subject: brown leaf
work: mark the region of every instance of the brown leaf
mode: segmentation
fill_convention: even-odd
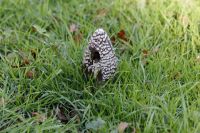
[[[148,50],[144,49],[142,51],[144,59],[145,57],[146,59],[149,53]]]
[[[78,25],[77,25],[73,23],[72,23],[69,28],[69,30],[72,34],[73,33],[78,31]]]
[[[28,71],[26,73],[26,77],[32,79],[33,79],[34,75],[35,75],[35,71],[33,70]]]
[[[118,132],[120,133],[124,133],[125,129],[128,128],[128,123],[126,122],[121,122],[118,126]]]
[[[68,107],[68,109],[65,108],[61,106],[57,106],[55,110],[55,115],[59,121],[60,120],[62,123],[66,123],[70,121],[70,119],[74,118],[77,123],[80,123],[80,118],[77,111],[74,109],[72,108],[74,107]]]
[[[61,108],[57,107],[55,111],[56,116],[58,120],[60,120],[62,123],[66,123],[70,120],[69,116],[65,115],[64,110],[65,109]]]
[[[126,34],[124,30],[120,30],[117,34],[118,38],[119,38],[125,41],[129,41],[128,40],[126,36]]]
[[[39,123],[40,123],[44,122],[47,118],[45,114],[41,114],[37,112],[33,112],[31,113],[33,117],[34,115],[36,117],[36,121]]]
[[[82,33],[78,33],[74,35],[73,38],[76,43],[80,43],[81,42],[83,37]]]
[[[25,65],[29,65],[30,63],[30,62],[28,58],[24,58],[22,64]]]

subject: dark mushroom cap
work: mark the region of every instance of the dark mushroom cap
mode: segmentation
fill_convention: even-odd
[[[97,80],[101,80],[103,81],[107,80],[111,77],[112,77],[116,70],[117,64],[117,57],[116,57],[113,49],[112,44],[109,37],[106,32],[102,29],[100,29],[102,28],[98,29],[94,32],[89,41],[89,44],[85,50],[83,61],[83,63],[86,69],[86,72],[90,74],[93,74]]]

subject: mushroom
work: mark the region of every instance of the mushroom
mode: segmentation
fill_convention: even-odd
[[[103,29],[99,28],[94,32],[90,38],[88,46],[86,47],[83,59],[83,64],[87,75],[89,74],[95,76],[93,77],[99,81],[105,81],[111,78],[114,74],[116,70],[117,66],[117,57],[116,57],[113,49],[112,44],[109,37],[105,31]]]

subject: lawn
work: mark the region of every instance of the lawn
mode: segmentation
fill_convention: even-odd
[[[110,132],[114,133],[133,132],[139,133],[144,132],[148,133],[152,132],[181,133],[200,133],[200,0],[33,0],[0,0],[0,132],[100,132]],[[113,78],[103,83],[99,84],[93,78],[86,79],[82,67],[82,62],[84,50],[88,44],[89,38],[97,28],[103,28],[108,34],[112,40],[116,55],[118,58],[118,66],[115,74]]]

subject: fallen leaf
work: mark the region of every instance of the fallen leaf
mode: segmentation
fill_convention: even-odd
[[[128,40],[126,36],[126,34],[124,30],[120,30],[117,34],[118,38],[119,38],[125,41],[129,41]]]
[[[78,25],[73,23],[72,23],[69,28],[69,30],[72,34],[73,33],[78,31]]]
[[[105,121],[100,118],[98,118],[98,119],[87,123],[86,125],[86,129],[92,129],[96,131],[99,129],[100,129],[105,125]]]
[[[80,43],[83,37],[84,36],[80,33],[78,33],[74,35],[73,38],[76,43]]]
[[[126,122],[121,122],[118,126],[118,132],[120,133],[124,133],[125,129],[128,128],[128,123]]]
[[[65,109],[61,108],[57,107],[55,111],[56,116],[58,120],[60,120],[62,123],[66,123],[70,120],[69,116],[65,115],[64,110]]]
[[[30,63],[30,62],[28,58],[24,58],[22,64],[25,65],[29,65]]]
[[[148,50],[144,49],[142,51],[144,59],[145,57],[146,59],[149,53]]]
[[[28,71],[26,73],[26,77],[32,79],[33,79],[34,75],[35,75],[35,71],[33,70]]]
[[[143,66],[145,66],[149,64],[147,56],[148,58],[149,54],[149,51],[145,49],[142,50],[142,55],[141,62]]]
[[[69,122],[72,118],[78,123],[80,123],[80,120],[78,112],[72,107],[71,106],[67,106],[67,109],[62,106],[57,106],[55,110],[55,116],[56,116],[59,121],[60,119],[60,122],[65,123]]]
[[[36,121],[39,123],[40,123],[44,122],[47,118],[45,114],[41,114],[37,112],[32,112],[32,114],[31,112],[32,116],[36,117]]]

